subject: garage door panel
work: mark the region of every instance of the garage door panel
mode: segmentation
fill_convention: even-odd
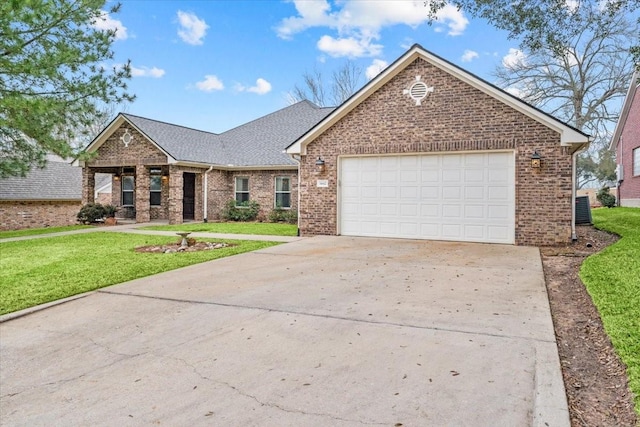
[[[515,211],[514,158],[513,153],[478,152],[470,153],[358,157],[341,159],[340,220],[340,234],[351,235],[507,243],[513,243],[515,238]]]

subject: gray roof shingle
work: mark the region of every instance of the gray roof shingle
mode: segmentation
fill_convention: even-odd
[[[189,161],[224,166],[280,166],[297,164],[283,150],[296,140],[330,113],[335,108],[319,107],[308,101],[302,101],[220,134],[216,134],[192,129],[127,114],[122,114],[142,132],[177,161]]]
[[[49,160],[44,169],[33,167],[25,177],[9,177],[0,180],[0,200],[81,200],[82,176],[82,168],[73,166],[69,163]]]

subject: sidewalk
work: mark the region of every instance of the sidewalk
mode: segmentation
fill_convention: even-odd
[[[0,243],[61,236],[76,234],[83,234],[97,232],[116,232],[136,234],[142,234],[168,236],[177,237],[176,231],[141,230],[140,227],[145,227],[151,225],[159,225],[159,223],[136,223],[132,224],[128,224],[81,229],[62,232],[43,234],[25,236],[0,239]],[[247,240],[260,241],[287,242],[292,242],[302,239],[302,237],[294,236],[253,235],[241,234],[214,233],[200,232],[192,232],[189,237],[201,238]]]

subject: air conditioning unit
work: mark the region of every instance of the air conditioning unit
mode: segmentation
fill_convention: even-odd
[[[623,166],[622,164],[618,164],[616,168],[616,174],[618,183],[619,182],[623,181],[624,177],[624,173]]]

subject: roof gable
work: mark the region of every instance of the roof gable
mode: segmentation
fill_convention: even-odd
[[[356,93],[337,108],[323,120],[287,148],[287,154],[306,154],[306,146],[331,127],[415,61],[419,58],[492,97],[559,133],[562,145],[584,144],[589,141],[589,136],[574,128],[476,76],[433,54],[416,44],[404,54]]]

